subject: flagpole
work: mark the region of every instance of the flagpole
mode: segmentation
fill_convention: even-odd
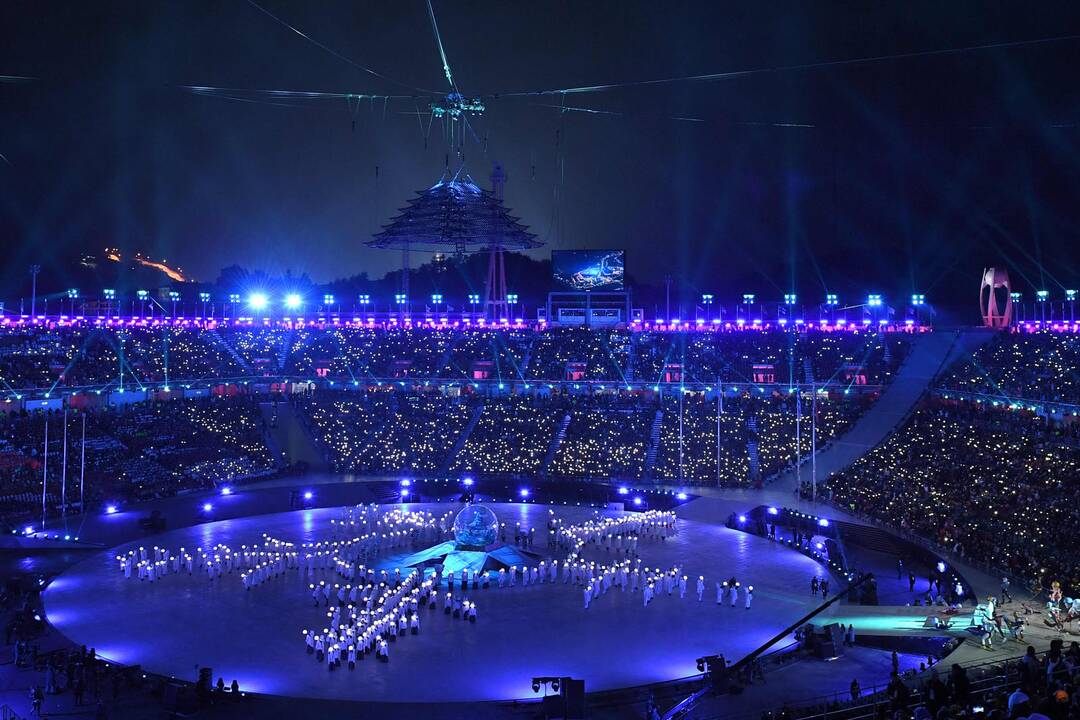
[[[86,415],[84,411],[82,415],[82,435],[81,458],[80,481],[80,501],[82,513],[85,519],[87,509],[85,502],[84,488],[85,468],[85,450],[86,428]]]
[[[48,466],[48,413],[46,410],[45,415],[44,451],[43,474],[42,499],[42,520],[41,524],[43,532],[45,527],[46,513],[47,472]]]
[[[66,481],[67,459],[67,452],[68,448],[67,441],[68,432],[67,421],[67,409],[65,406],[63,417],[63,443],[62,466],[61,514],[66,526]]]

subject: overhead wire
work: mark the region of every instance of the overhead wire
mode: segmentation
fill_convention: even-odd
[[[483,96],[487,98],[496,98],[591,93],[626,88],[650,86],[689,82],[725,80],[764,74],[817,69],[876,63],[900,60],[1003,49],[1080,40],[1080,34],[1074,34],[1025,40],[1002,42],[952,48],[918,51],[786,65],[761,67],[742,70],[634,81],[616,82],[585,86],[543,90],[506,92]]]
[[[429,17],[437,45],[438,50],[442,63],[445,76],[451,88],[454,92],[458,92],[457,86],[454,82],[437,23],[431,0],[426,0]]]
[[[406,83],[402,82],[361,64],[323,44],[293,25],[284,20],[252,0],[246,0],[250,5],[280,24],[327,53],[357,69],[397,85],[424,93],[434,92]]]

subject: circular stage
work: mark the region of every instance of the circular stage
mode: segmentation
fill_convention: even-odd
[[[235,547],[260,543],[263,532],[296,543],[329,539],[329,521],[340,513],[332,507],[226,520],[179,529],[96,554],[53,580],[43,597],[49,621],[73,642],[96,648],[99,655],[122,664],[140,664],[150,672],[195,681],[198,666],[211,667],[215,678],[236,679],[244,691],[288,696],[384,702],[453,702],[534,698],[530,678],[545,675],[583,678],[589,692],[675,679],[696,674],[695,659],[716,652],[735,660],[761,645],[816,604],[809,592],[810,576],[827,574],[815,561],[769,540],[716,525],[679,519],[679,535],[666,541],[641,539],[638,547],[643,566],[667,568],[679,563],[690,578],[686,599],[660,594],[646,609],[641,594],[614,588],[584,609],[582,588],[558,583],[477,590],[466,593],[479,607],[475,625],[443,614],[442,608],[422,610],[421,634],[400,638],[391,647],[389,664],[365,657],[352,672],[345,665],[331,672],[306,652],[300,631],[325,627],[325,609],[314,607],[303,570],[293,570],[246,592],[236,571],[210,583],[205,573],[170,575],[154,583],[124,578],[114,557],[134,547],[208,548],[220,543]],[[546,531],[549,505],[491,504],[500,521],[536,528],[535,551],[548,555]],[[742,594],[735,608],[715,605],[714,581],[734,576],[755,588],[752,610],[744,610]],[[552,505],[555,515],[569,524],[621,512]],[[415,550],[406,547],[398,555],[381,555],[377,567],[389,568]],[[446,513],[448,504],[408,504],[409,509]],[[696,576],[704,574],[707,587],[703,603],[696,600]],[[611,561],[602,548],[585,551],[586,560]],[[340,579],[328,569],[318,575],[333,583]]]

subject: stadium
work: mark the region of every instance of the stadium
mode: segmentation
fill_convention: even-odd
[[[116,96],[92,102],[146,109],[147,127],[124,130],[115,173],[124,181],[97,195],[96,156],[80,156],[65,184],[40,194],[39,142],[21,119],[5,172],[32,165],[0,215],[12,251],[0,287],[0,540],[6,647],[0,717],[888,719],[1080,718],[1080,325],[1071,288],[1072,198],[1069,170],[1058,176],[1074,124],[1040,119],[1018,131],[1009,115],[1016,98],[1045,86],[1011,79],[983,59],[1023,58],[1012,70],[1069,65],[1077,37],[974,41],[941,12],[949,37],[944,48],[860,36],[857,55],[813,62],[793,56],[787,39],[774,57],[745,69],[693,75],[679,59],[720,10],[710,6],[546,9],[457,7],[429,1],[375,12],[335,3],[326,16],[288,4],[214,8],[215,33],[191,9],[90,10],[75,25],[92,32],[90,66],[115,71],[118,55],[171,99],[115,76],[102,80]],[[486,70],[481,45],[496,29],[574,27],[557,43],[569,57],[620,56],[615,34],[594,47],[595,12],[641,43],[671,21],[664,72],[627,64],[641,78],[554,88],[531,73],[548,40],[521,39],[521,50]],[[907,149],[881,160],[883,114],[890,103],[914,102],[909,78],[931,67],[980,100],[991,120],[921,98],[904,131],[927,140],[917,167],[901,168]],[[226,85],[241,55],[286,56],[291,89],[317,71],[305,51],[398,91],[267,90],[269,79]],[[26,114],[80,91],[63,52],[46,61],[30,41],[20,41],[17,57],[54,77],[0,75],[0,92],[27,92]],[[937,187],[954,156],[936,153],[941,133],[994,132],[1024,147],[1019,160],[986,161],[978,151],[951,187]],[[206,64],[168,61],[135,40],[144,21],[152,37],[188,49],[187,35],[201,38]],[[986,208],[978,183],[1020,173],[1027,195]],[[448,87],[400,78],[432,73],[431,59],[403,57],[419,21]],[[901,22],[882,8],[856,20],[816,7],[813,18],[854,31]],[[462,78],[483,85],[513,70],[538,79],[533,90],[464,93]],[[389,76],[334,48],[357,32],[388,60]],[[360,203],[330,180],[375,162]],[[793,26],[804,41],[854,50],[807,19]],[[713,139],[655,129],[670,123],[721,127],[734,135]],[[754,11],[734,22],[741,32],[789,27]],[[756,88],[738,98],[749,120],[732,120],[725,82]],[[825,107],[794,92],[799,83],[858,107]],[[176,85],[174,75],[221,77],[222,86]],[[170,133],[213,141],[173,149]],[[91,123],[93,135],[109,146],[114,125]],[[588,184],[575,184],[574,162],[588,164]],[[638,97],[636,108],[602,103],[608,97]],[[554,135],[554,158],[533,123]]]

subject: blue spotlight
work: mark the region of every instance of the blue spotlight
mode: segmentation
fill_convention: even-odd
[[[519,496],[523,499],[527,499],[530,495],[530,490],[527,488],[521,488],[519,491]]]
[[[303,499],[306,500],[311,500],[313,497],[313,492],[309,490],[303,493]]]
[[[745,523],[747,519],[745,515],[740,514],[738,517],[738,522],[741,523]]]
[[[213,506],[211,503],[207,502],[202,505],[202,510],[204,513],[208,513],[212,511],[213,510]]]
[[[248,303],[249,307],[254,310],[262,310],[266,309],[269,303],[268,296],[262,292],[254,292],[249,296]]]
[[[643,501],[641,497],[637,496],[636,495],[633,499],[633,503],[636,507],[641,505]]]
[[[232,491],[231,487],[225,486],[220,489],[220,494],[224,496],[228,496],[232,494],[233,491]]]
[[[469,477],[466,477],[462,479],[462,481],[463,485],[467,487],[471,487],[475,484],[473,478]]]
[[[288,293],[284,299],[284,304],[286,308],[291,310],[298,309],[302,303],[302,297],[297,293]]]
[[[768,514],[774,516],[778,515],[779,511],[776,507],[769,507],[767,510]]]
[[[828,527],[829,525],[829,520],[825,518],[820,518],[818,521],[818,525],[822,527]]]
[[[118,510],[117,506],[111,504],[106,506],[105,513],[110,515],[115,514]]]
[[[617,491],[619,495],[627,495],[629,491],[627,487],[619,487]]]
[[[678,492],[675,497],[679,500],[686,500],[688,496],[685,492]]]

